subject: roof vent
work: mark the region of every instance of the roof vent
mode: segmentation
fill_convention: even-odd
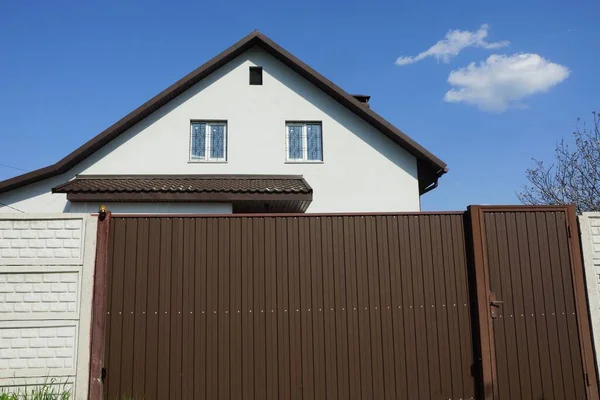
[[[370,107],[369,102],[371,96],[367,95],[357,94],[355,94],[351,96],[355,97],[354,98],[368,107]]]

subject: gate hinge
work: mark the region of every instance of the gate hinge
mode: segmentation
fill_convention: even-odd
[[[569,225],[567,225],[567,233],[569,238],[571,238],[572,237],[571,226]]]
[[[585,377],[586,383],[588,387],[591,386],[589,378],[589,374],[587,373],[585,373]]]

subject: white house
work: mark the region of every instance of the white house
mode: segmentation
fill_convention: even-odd
[[[446,164],[370,109],[367,96],[350,95],[262,34],[254,31],[147,102],[70,154],[53,165],[0,182],[0,212],[94,212],[101,202],[114,212],[140,213],[335,212],[380,212],[419,211],[419,196],[437,186],[438,178],[447,171]]]

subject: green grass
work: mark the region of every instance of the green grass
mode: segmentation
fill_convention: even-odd
[[[0,394],[0,400],[71,400],[71,389],[67,387],[67,382],[61,385],[57,383],[55,378],[43,383],[43,384],[19,387],[5,391],[3,390]]]

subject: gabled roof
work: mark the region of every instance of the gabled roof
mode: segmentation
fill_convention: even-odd
[[[322,90],[345,107],[380,131],[417,158],[420,191],[422,194],[429,185],[437,183],[437,179],[448,170],[446,164],[397,128],[352,96],[261,33],[255,30],[251,33],[218,55],[184,77],[145,103],[68,155],[54,164],[4,181],[0,182],[0,193],[2,193],[55,176],[65,173],[105,145],[138,123],[200,81],[252,47],[258,46]]]

